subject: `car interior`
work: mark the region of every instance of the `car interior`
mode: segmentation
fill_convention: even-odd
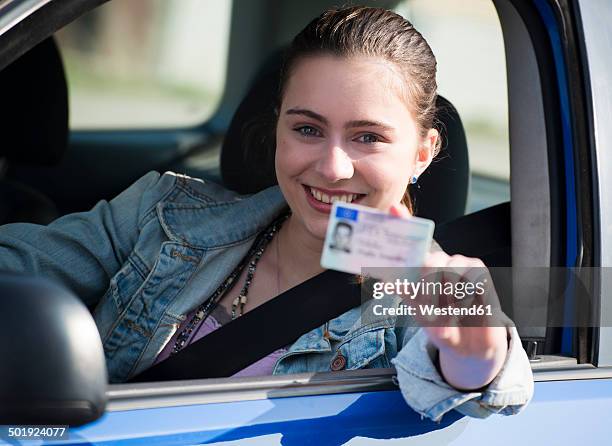
[[[273,107],[283,49],[291,35],[319,11],[332,5],[328,0],[312,2],[241,2],[232,12],[231,48],[228,61],[227,87],[218,109],[208,121],[196,127],[177,129],[121,130],[106,132],[98,130],[71,132],[69,128],[68,89],[60,52],[54,38],[48,37],[0,72],[0,85],[11,85],[3,91],[0,125],[4,142],[0,148],[0,225],[15,222],[46,224],[63,214],[90,209],[98,200],[111,198],[149,170],[171,170],[216,182],[241,193],[250,194],[276,183],[273,167]],[[436,221],[435,239],[450,254],[458,253],[481,258],[488,267],[552,264],[556,255],[554,224],[556,210],[551,204],[549,182],[555,178],[554,164],[549,164],[547,147],[552,130],[546,128],[544,108],[545,88],[538,81],[543,69],[529,40],[526,26],[516,12],[503,1],[495,1],[504,34],[509,70],[508,81],[511,139],[512,203],[521,203],[520,211],[508,201],[466,215],[471,176],[465,128],[457,110],[445,97],[438,97],[437,127],[442,133],[443,151],[422,177],[414,194],[416,214]],[[537,342],[532,353],[558,354],[561,349],[545,329],[533,328],[521,334],[525,343]],[[267,26],[266,15],[256,9],[274,3],[279,26],[256,42],[244,29],[257,33]],[[507,314],[520,310],[516,301],[501,299]],[[533,104],[528,112],[518,108],[518,97]],[[375,3],[389,8],[396,1]],[[534,214],[545,216],[534,223]]]
[[[55,166],[61,161],[68,147],[68,92],[64,69],[57,45],[52,38],[48,38],[5,69],[0,72],[0,80],[3,84],[17,87],[3,92],[3,106],[0,112],[1,129],[5,139],[0,151],[3,171],[0,175],[0,225],[15,222],[27,222],[41,224],[47,224],[59,216],[59,211],[53,200],[46,196],[43,191],[32,187],[23,182],[10,179],[10,169],[16,165],[39,166]]]

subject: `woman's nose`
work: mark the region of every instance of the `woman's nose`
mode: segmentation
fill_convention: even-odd
[[[326,148],[324,156],[321,157],[317,163],[317,170],[328,182],[336,182],[343,179],[348,179],[352,177],[354,173],[353,161],[344,150],[336,145],[331,146]]]

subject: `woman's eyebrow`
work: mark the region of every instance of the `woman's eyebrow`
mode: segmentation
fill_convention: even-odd
[[[287,116],[288,115],[301,115],[309,117],[313,119],[317,120],[326,125],[328,124],[328,120],[326,118],[319,114],[307,109],[293,108],[286,111]]]
[[[345,124],[345,128],[364,127],[376,127],[380,128],[385,131],[394,132],[395,128],[391,126],[382,122],[377,121],[365,120],[354,120],[349,122]]]

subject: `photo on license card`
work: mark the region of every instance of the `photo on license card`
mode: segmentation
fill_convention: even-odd
[[[430,248],[434,227],[433,221],[417,217],[405,218],[396,217],[377,209],[355,204],[335,202],[330,214],[321,260],[321,267],[356,274],[367,274],[367,268],[376,268],[379,275],[384,268],[418,267],[422,265],[426,254]]]

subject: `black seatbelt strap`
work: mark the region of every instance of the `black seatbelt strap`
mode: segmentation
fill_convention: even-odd
[[[127,382],[144,382],[228,377],[278,349],[295,342],[300,336],[324,324],[328,321],[361,304],[361,291],[355,275],[328,270],[285,292],[187,346],[177,353],[132,378]]]

